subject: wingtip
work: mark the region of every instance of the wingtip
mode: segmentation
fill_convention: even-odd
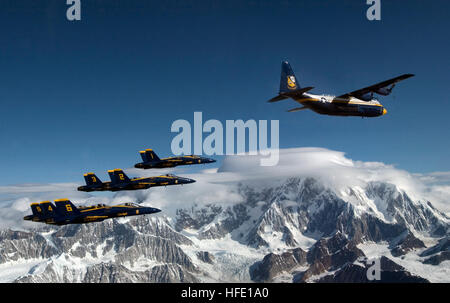
[[[407,73],[408,74],[404,74],[404,77],[405,79],[408,78],[415,76],[415,74]]]

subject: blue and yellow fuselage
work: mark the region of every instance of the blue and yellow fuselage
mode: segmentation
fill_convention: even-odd
[[[189,155],[187,156],[180,156],[164,158],[151,161],[137,163],[134,167],[143,169],[158,168],[168,168],[185,165],[205,164],[217,162],[213,159],[212,159],[195,155]]]
[[[55,200],[55,205],[48,201],[46,201],[39,203],[34,203],[30,205],[33,211],[33,215],[25,216],[24,220],[36,222],[40,222],[53,225],[58,225],[77,224],[95,222],[100,222],[107,219],[130,216],[143,215],[156,213],[161,211],[159,209],[150,207],[145,207],[132,203],[127,203],[111,206],[101,204],[90,206],[75,207],[71,202],[66,199],[62,199],[60,200]]]
[[[340,99],[332,96],[307,94],[303,94],[294,98],[293,99],[307,108],[312,110],[316,113],[337,116],[349,116],[372,117],[376,117],[384,115],[388,112],[384,107],[384,106],[374,99],[369,101],[364,101],[353,97]]]
[[[78,186],[78,191],[90,192],[95,191],[111,191],[113,192],[117,191],[130,190],[138,190],[147,189],[153,187],[163,186],[178,185],[187,184],[195,182],[195,180],[191,179],[168,174],[169,175],[164,175],[152,177],[137,178],[129,179],[129,181],[124,181],[119,183],[109,182],[103,182],[93,185]]]

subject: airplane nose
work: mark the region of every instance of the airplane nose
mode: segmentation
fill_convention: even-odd
[[[156,213],[161,212],[161,210],[156,208],[151,208],[152,212],[152,213]]]
[[[184,178],[184,182],[187,183],[192,183],[196,182],[196,180],[187,178]]]
[[[161,212],[161,210],[156,208],[148,207],[147,208],[143,208],[141,211],[141,214],[151,214]]]
[[[383,115],[387,114],[387,112],[386,108],[383,107],[382,114]]]

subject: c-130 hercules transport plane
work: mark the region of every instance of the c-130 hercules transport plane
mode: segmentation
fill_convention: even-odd
[[[310,109],[320,114],[339,116],[348,116],[375,117],[384,115],[388,112],[383,105],[379,103],[377,99],[374,98],[374,94],[385,96],[390,94],[396,83],[414,76],[413,74],[406,74],[348,93],[338,96],[318,95],[307,93],[314,87],[307,87],[301,88],[289,63],[285,60],[282,64],[279,95],[269,100],[268,102],[275,102],[290,98],[303,105],[303,107],[293,108],[287,112],[294,112],[306,109]]]

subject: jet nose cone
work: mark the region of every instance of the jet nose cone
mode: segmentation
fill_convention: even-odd
[[[383,115],[387,114],[387,112],[386,108],[383,107],[382,114]]]
[[[150,207],[146,207],[141,210],[141,214],[152,214],[156,213],[161,212],[161,210],[156,208]]]
[[[188,178],[184,178],[184,182],[187,183],[192,183],[196,182],[196,180]]]
[[[216,162],[216,160],[209,158],[208,157],[208,161],[207,159],[208,163],[212,163]]]
[[[148,212],[151,213],[157,213],[162,211],[159,209],[150,207]]]

